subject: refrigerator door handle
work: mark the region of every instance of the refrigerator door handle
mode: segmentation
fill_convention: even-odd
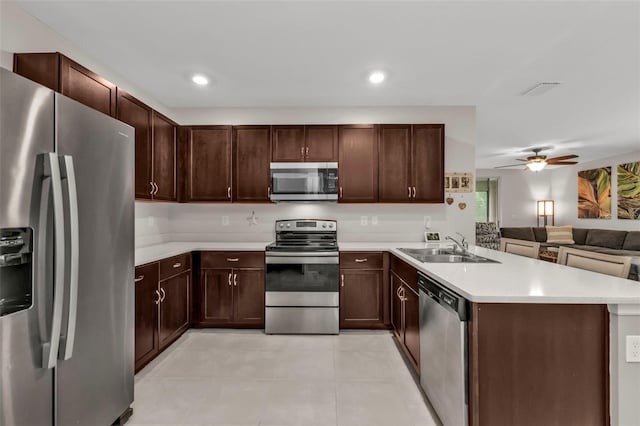
[[[69,217],[69,230],[70,246],[69,260],[70,264],[67,324],[66,332],[61,339],[59,351],[59,359],[64,360],[70,359],[73,353],[76,329],[78,290],[79,258],[79,226],[78,211],[77,190],[73,159],[71,155],[65,155],[60,158],[61,170],[61,179],[67,182],[68,195]]]
[[[44,161],[44,171],[43,176],[50,179],[53,202],[54,236],[55,242],[54,248],[55,252],[54,279],[54,295],[52,315],[49,333],[49,341],[42,344],[43,363],[43,368],[50,369],[56,367],[60,338],[64,293],[65,259],[65,239],[63,206],[61,178],[58,157],[55,153],[46,153]]]

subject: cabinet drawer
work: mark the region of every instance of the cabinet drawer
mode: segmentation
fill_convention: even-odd
[[[264,252],[202,252],[201,257],[201,268],[264,268],[265,263]]]
[[[163,280],[182,272],[190,269],[191,265],[191,254],[189,253],[176,256],[160,261],[160,280]]]
[[[340,269],[383,269],[383,254],[380,252],[340,252]]]
[[[135,273],[134,282],[136,285],[148,282],[154,282],[157,284],[159,275],[158,262],[154,262],[146,265],[135,267]]]
[[[417,275],[417,270],[411,266],[395,256],[392,256],[391,263],[391,270],[416,292],[418,292]]]

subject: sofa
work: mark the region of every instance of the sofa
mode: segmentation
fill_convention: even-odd
[[[640,281],[640,231],[628,231],[599,229],[575,228],[572,229],[574,244],[563,244],[563,246],[606,254],[625,256],[632,256],[632,262],[629,279]],[[542,227],[503,227],[499,229],[501,237],[539,242],[541,251],[551,248],[558,248],[560,244],[547,243],[547,235],[546,228]]]

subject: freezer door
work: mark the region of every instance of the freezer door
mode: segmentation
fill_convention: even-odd
[[[3,259],[0,264],[0,425],[22,426],[51,425],[53,418],[53,369],[43,369],[43,345],[50,341],[53,266],[50,199],[51,178],[43,178],[45,153],[54,151],[54,97],[52,91],[6,70],[0,67],[0,230]],[[20,254],[20,259],[14,256]]]
[[[108,425],[123,413],[133,401],[134,351],[134,186],[134,132],[133,128],[56,93],[56,148],[61,160],[61,170],[64,176],[67,167],[72,164],[76,184],[78,229],[77,236],[69,235],[68,245],[78,238],[77,313],[74,324],[72,312],[63,319],[61,348],[56,377],[57,401],[57,425]],[[74,191],[72,179],[67,177],[63,182],[67,228],[73,234],[74,205],[69,203]],[[73,256],[69,255],[66,275],[71,279]],[[67,310],[74,293],[72,287],[68,289]],[[73,253],[73,247],[67,247],[67,253]]]

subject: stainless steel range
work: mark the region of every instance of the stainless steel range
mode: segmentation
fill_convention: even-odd
[[[265,319],[265,333],[270,334],[339,334],[339,256],[337,242],[337,222],[330,220],[305,220],[280,220],[276,222],[276,241],[266,248]]]

